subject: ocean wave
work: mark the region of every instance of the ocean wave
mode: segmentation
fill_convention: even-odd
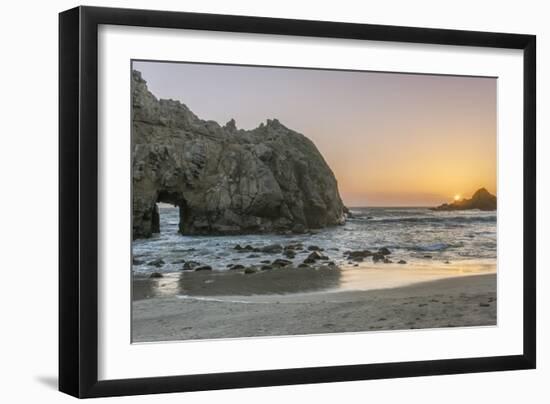
[[[407,249],[414,251],[426,251],[426,252],[430,251],[432,252],[441,251],[445,250],[449,248],[454,248],[461,247],[464,245],[462,244],[456,244],[456,245],[444,243],[432,243],[434,244],[420,245],[410,247]]]
[[[239,300],[228,298],[219,298],[203,296],[195,296],[183,295],[179,294],[181,295],[177,295],[177,298],[182,299],[192,300],[203,301],[211,302],[230,303],[251,304],[255,302],[243,300]]]
[[[441,216],[401,217],[383,217],[379,218],[366,216],[362,216],[354,217],[348,220],[352,222],[355,221],[361,222],[384,223],[401,223],[434,224],[443,223],[452,224],[475,223],[479,222],[488,223],[496,223],[496,215],[494,216]]]
[[[422,208],[399,209],[391,208],[352,209],[353,216],[343,225],[320,230],[314,234],[287,235],[269,234],[258,234],[227,236],[195,236],[178,234],[177,222],[180,216],[161,213],[160,217],[161,233],[149,239],[134,240],[132,244],[133,256],[140,265],[133,265],[133,273],[140,278],[147,278],[152,272],[159,272],[167,277],[179,275],[185,261],[195,261],[212,267],[214,272],[228,271],[228,265],[238,263],[245,266],[260,265],[262,261],[272,261],[281,255],[260,253],[246,254],[239,253],[233,248],[236,244],[260,247],[269,244],[286,244],[301,243],[307,248],[302,251],[297,251],[292,261],[297,265],[305,260],[309,253],[307,247],[313,245],[323,248],[326,254],[338,265],[346,265],[348,260],[343,252],[349,250],[376,250],[381,247],[389,248],[397,259],[414,262],[421,259],[422,265],[430,265],[424,255],[432,255],[436,258],[444,257],[450,261],[478,258],[491,258],[496,256],[497,237],[496,230],[496,212],[465,211],[461,212],[437,212]],[[149,264],[160,257],[166,263],[160,267]]]

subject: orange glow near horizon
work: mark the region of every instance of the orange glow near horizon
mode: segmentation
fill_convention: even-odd
[[[402,139],[402,147],[371,143],[364,145],[366,152],[364,161],[346,159],[344,151],[338,160],[327,156],[327,161],[337,178],[341,195],[346,205],[351,206],[431,206],[471,197],[478,189],[483,187],[496,196],[496,134],[487,136],[487,144],[476,149],[472,148],[468,138],[464,138],[464,143],[442,139],[439,144],[432,143],[426,146],[415,136],[411,136],[410,144]]]
[[[347,138],[335,143],[333,138],[328,136],[314,136],[315,141],[338,180],[340,193],[347,206],[433,206],[459,199],[469,198],[479,189],[484,187],[495,196],[497,191],[496,130],[496,107],[488,96],[487,117],[469,110],[463,111],[463,105],[454,112],[450,106],[429,105],[429,113],[442,118],[429,120],[404,116],[396,123],[385,123],[381,128],[364,130],[353,128]],[[493,100],[496,104],[496,85],[495,91]]]

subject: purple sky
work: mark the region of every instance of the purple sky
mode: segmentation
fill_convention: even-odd
[[[215,120],[222,125],[234,117],[239,128],[252,129],[269,118],[277,118],[286,126],[307,136],[316,144],[337,178],[341,195],[348,206],[429,206],[451,200],[457,195],[468,197],[478,188],[485,187],[491,192],[496,193],[496,78],[482,78],[366,72],[357,72],[157,62],[133,62],[133,68],[142,72],[150,91],[159,98],[179,99],[202,119]]]

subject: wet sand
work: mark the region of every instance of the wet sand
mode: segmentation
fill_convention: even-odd
[[[133,342],[143,342],[200,339],[312,334],[405,329],[496,325],[496,274],[470,275],[418,283],[395,288],[358,291],[327,291],[341,281],[341,271],[336,268],[320,268],[289,275],[293,269],[282,269],[247,275],[240,273],[231,274],[201,273],[179,274],[158,279],[135,279],[133,285]]]

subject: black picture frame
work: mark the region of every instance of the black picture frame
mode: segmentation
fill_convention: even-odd
[[[496,371],[535,368],[536,364],[536,138],[536,36],[530,35],[466,31],[255,17],[90,7],[78,7],[59,14],[59,268],[59,391],[82,398],[282,385]],[[524,175],[523,204],[524,231],[523,238],[523,354],[507,356],[289,369],[99,381],[98,376],[98,112],[98,28],[100,24],[200,30],[399,42],[518,49],[523,50],[524,71],[523,108]]]

